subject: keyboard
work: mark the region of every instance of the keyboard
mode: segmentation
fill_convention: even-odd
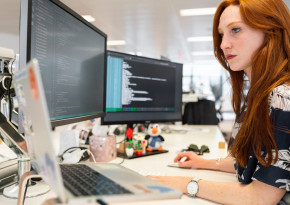
[[[128,194],[132,193],[120,185],[108,178],[86,165],[82,164],[62,164],[60,165],[65,188],[66,187],[74,196],[82,196],[103,195],[124,194]]]

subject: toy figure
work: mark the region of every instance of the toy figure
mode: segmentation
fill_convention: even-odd
[[[142,148],[143,144],[142,144],[144,140],[144,136],[140,135],[134,135],[133,137],[133,141],[135,146],[135,150],[136,156],[142,156],[140,155],[144,154],[142,150]],[[145,146],[147,145],[145,144],[144,144]]]
[[[128,141],[131,140],[132,140],[133,136],[133,129],[131,128],[127,128],[126,132],[126,136]]]
[[[145,139],[148,140],[148,145],[147,150],[148,152],[152,152],[154,150],[162,151],[163,150],[162,145],[163,140],[164,142],[164,138],[160,135],[161,131],[161,130],[158,124],[150,124],[148,127],[148,135],[145,136]]]
[[[126,154],[129,158],[133,156],[134,152],[134,150],[131,146],[132,142],[132,140],[129,140],[129,144],[127,148],[125,150]]]
[[[128,146],[125,151],[126,151],[126,154],[129,158],[133,156],[134,150],[131,146],[132,142],[133,133],[133,129],[132,128],[128,128],[126,132],[126,136],[129,143]]]

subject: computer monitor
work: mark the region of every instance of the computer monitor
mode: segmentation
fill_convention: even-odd
[[[107,72],[106,95],[106,114],[102,119],[102,124],[106,125],[113,124],[124,124],[131,125],[136,123],[153,122],[165,122],[180,121],[182,118],[182,72],[183,64],[177,63],[138,56],[112,51],[107,51]]]
[[[103,116],[105,112],[105,87],[106,65],[106,43],[107,35],[90,23],[85,20],[79,15],[58,0],[21,0],[20,37],[20,67],[24,67],[29,60],[36,58],[39,62],[52,127],[91,119]]]

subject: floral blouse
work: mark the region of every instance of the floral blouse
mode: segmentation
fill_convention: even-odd
[[[286,190],[288,193],[290,190],[290,85],[283,84],[275,88],[271,93],[269,98],[270,104],[270,115],[271,119],[275,119],[274,123],[274,136],[276,141],[278,152],[278,160],[276,163],[266,167],[259,163],[259,162],[252,151],[246,166],[245,168],[241,167],[240,165],[235,163],[235,158],[234,160],[237,177],[240,182],[244,184],[247,184],[255,180]],[[237,134],[241,124],[239,121],[235,124],[232,136],[232,142],[233,142]],[[273,151],[274,155],[275,153],[274,149]]]

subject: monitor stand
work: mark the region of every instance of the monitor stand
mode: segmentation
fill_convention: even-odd
[[[7,119],[0,111],[0,134],[6,142],[10,144],[10,146],[8,145],[17,155],[18,177],[17,183],[11,185],[3,189],[3,196],[10,198],[18,198],[20,180],[23,175],[31,170],[31,165],[29,155],[25,150],[26,146],[26,142],[24,136],[16,131],[17,130],[11,122],[7,120]],[[28,184],[27,188],[26,197],[33,197],[41,195],[46,193],[51,189],[45,182],[41,181],[33,181]]]

